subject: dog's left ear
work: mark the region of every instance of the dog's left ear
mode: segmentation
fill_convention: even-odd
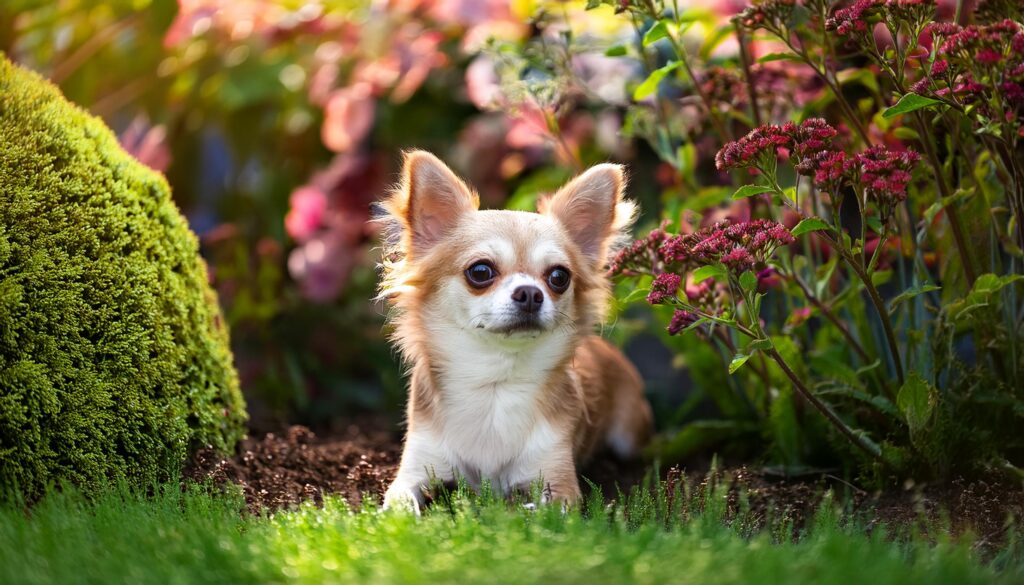
[[[626,232],[635,218],[635,205],[630,201],[622,199],[626,184],[625,172],[622,166],[608,163],[594,166],[568,183],[550,198],[540,202],[539,211],[555,218],[564,226],[585,256],[600,268],[607,262],[610,246]]]

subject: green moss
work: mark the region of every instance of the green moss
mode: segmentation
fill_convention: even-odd
[[[70,481],[88,490],[114,478],[147,484],[179,469],[192,448],[204,443],[227,451],[243,435],[246,415],[221,315],[193,234],[172,201],[166,180],[125,153],[104,123],[65,101],[58,89],[34,74],[14,66],[0,53],[0,493],[16,488],[32,500],[51,482]]]

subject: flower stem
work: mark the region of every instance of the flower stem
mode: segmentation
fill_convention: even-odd
[[[953,237],[969,287],[973,287],[977,275],[974,265],[974,259],[967,245],[959,215],[950,197],[952,194],[946,180],[941,163],[934,148],[934,137],[931,133],[930,129],[919,112],[914,112],[914,119],[921,137],[920,141],[923,147],[935,174],[935,179],[943,201],[950,201],[942,206],[949,221]]]
[[[862,264],[846,250],[836,244],[836,248],[847,263],[854,271],[864,284],[870,299],[876,310],[882,323],[899,384],[903,386],[904,378],[902,363],[890,315],[877,289],[874,285],[869,275]]]
[[[803,293],[806,299],[814,305],[840,332],[860,358],[865,365],[871,363],[870,357],[866,351],[852,334],[842,321],[838,318],[824,302],[817,298],[804,281],[794,272],[790,275]]]
[[[700,84],[690,64],[690,58],[685,49],[673,35],[669,34],[667,38],[683,67],[703,105],[708,111],[708,117],[715,129],[715,131],[723,141],[730,142],[733,140],[732,134],[719,116],[711,97]],[[656,19],[657,15],[656,13],[651,16]]]
[[[813,394],[787,364],[775,348],[771,348],[766,352],[790,380],[797,392],[827,418],[850,442],[876,460],[884,464],[884,461],[879,450],[865,441],[859,436],[847,425],[824,403]]]
[[[737,37],[739,48],[739,54],[750,102],[750,107],[753,121],[756,128],[762,125],[756,90],[751,70],[749,48],[742,27],[739,22],[735,22],[734,25]]]

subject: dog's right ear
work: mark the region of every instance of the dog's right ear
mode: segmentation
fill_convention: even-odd
[[[417,150],[406,153],[401,187],[388,204],[389,211],[403,223],[403,241],[406,255],[410,256],[427,252],[432,247],[457,223],[463,214],[476,210],[479,205],[479,197],[439,159],[426,151]]]

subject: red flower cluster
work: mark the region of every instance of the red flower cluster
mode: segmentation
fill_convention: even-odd
[[[752,130],[746,135],[738,140],[727,143],[715,156],[716,167],[720,170],[746,168],[752,167],[762,169],[768,158],[777,156],[777,148],[787,147],[793,142],[792,131],[795,127],[791,122],[783,126],[771,125],[763,125]]]
[[[676,335],[684,329],[697,321],[698,317],[695,313],[683,310],[676,310],[673,315],[667,329],[670,335]]]
[[[777,34],[783,31],[796,3],[796,0],[767,0],[748,7],[734,17],[741,26],[750,30],[764,29]]]
[[[828,193],[835,193],[843,184],[853,163],[843,151],[831,150],[817,153],[801,161],[796,167],[797,172],[807,176],[811,176],[816,187]]]
[[[943,26],[934,25],[928,29],[933,35],[945,37],[944,41],[939,47],[938,54],[957,56],[967,59],[974,59],[989,63],[997,62],[1003,58],[1004,48],[1016,44],[1024,44],[1024,39],[1017,41],[1016,37],[1021,33],[1020,25],[1009,19],[983,26],[972,25],[964,28],[957,25],[947,23]]]
[[[908,185],[912,178],[911,171],[920,159],[920,155],[913,151],[892,151],[880,146],[875,146],[856,156],[856,160],[860,173],[860,181],[868,198],[874,201],[881,211],[884,220],[890,215],[895,205],[906,199]]]
[[[665,241],[660,252],[663,257],[683,258],[696,265],[706,265],[721,262],[736,274],[754,268],[755,264],[767,262],[778,247],[792,243],[795,239],[782,224],[768,220],[754,220],[749,222],[733,223],[723,222],[687,235],[676,236]]]
[[[654,280],[647,298],[647,302],[653,305],[658,304],[675,297],[682,280],[680,275],[669,272],[659,274]]]
[[[831,126],[822,118],[809,118],[792,130],[793,142],[793,154],[798,160],[831,150],[833,140],[838,134],[837,130]]]
[[[858,0],[846,8],[836,10],[832,17],[826,18],[825,27],[827,31],[835,31],[839,36],[848,36],[854,32],[867,32],[871,23],[878,22],[877,11],[875,9],[883,5],[883,0]]]
[[[609,267],[609,275],[615,275],[640,272],[644,272],[658,256],[662,244],[668,237],[663,225],[651,231],[645,238],[636,240],[618,252],[611,261]]]

